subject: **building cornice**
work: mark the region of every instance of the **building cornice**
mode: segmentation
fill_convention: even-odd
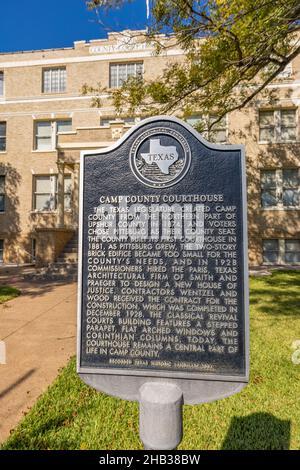
[[[4,62],[0,62],[0,69],[16,68],[21,67],[63,65],[73,63],[86,63],[90,62],[113,61],[118,60],[123,61],[140,59],[152,57],[156,57],[177,56],[185,54],[181,49],[171,49],[166,51],[158,56],[155,55],[155,51],[153,49],[149,50],[115,53],[96,55],[55,58],[51,59],[27,60],[10,61]]]

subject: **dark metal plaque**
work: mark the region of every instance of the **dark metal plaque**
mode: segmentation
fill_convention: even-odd
[[[146,120],[130,130],[115,146],[96,153],[84,152],[81,162],[81,191],[79,293],[78,372],[82,374],[105,374],[246,382],[248,374],[248,295],[245,174],[244,152],[242,146],[219,146],[206,142],[189,126],[175,118],[159,117]]]

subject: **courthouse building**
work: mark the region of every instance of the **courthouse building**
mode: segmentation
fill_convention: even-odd
[[[70,48],[18,52],[0,54],[0,261],[5,264],[19,264],[36,262],[40,266],[62,259],[67,246],[76,246],[78,214],[79,155],[81,150],[104,148],[111,145],[139,119],[126,115],[117,118],[107,95],[102,95],[100,108],[91,107],[91,97],[82,95],[83,84],[113,88],[117,87],[130,75],[142,74],[147,79],[160,74],[168,62],[182,60],[182,51],[171,47],[160,56],[154,56],[154,46],[138,38],[130,42],[121,33],[110,33],[107,38],[88,42],[78,41]],[[251,106],[231,113],[219,123],[207,140],[223,143],[241,143],[246,145],[248,192],[249,256],[250,265],[296,265],[300,263],[300,172],[299,130],[300,80],[300,57],[297,57],[268,89],[272,92],[272,101],[262,94]],[[199,119],[214,119],[214,116],[202,116],[200,110],[187,120],[193,125]]]

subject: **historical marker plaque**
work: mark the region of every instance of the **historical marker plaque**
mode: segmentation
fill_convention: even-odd
[[[245,170],[244,154],[242,146],[219,146],[206,142],[189,126],[174,118],[160,117],[146,120],[131,130],[115,146],[97,153],[84,152],[81,162],[81,193],[79,297],[78,370],[80,374],[152,377],[165,377],[169,379],[190,379],[245,383],[248,375],[248,295]]]

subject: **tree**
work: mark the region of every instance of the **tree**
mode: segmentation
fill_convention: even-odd
[[[158,55],[171,45],[179,47],[185,52],[185,60],[168,65],[161,75],[149,81],[145,81],[142,77],[131,77],[118,89],[111,92],[113,103],[119,113],[125,110],[133,114],[139,113],[144,115],[180,113],[184,115],[190,115],[197,111],[207,115],[212,113],[218,116],[217,122],[228,112],[243,108],[262,92],[266,92],[266,88],[300,52],[300,4],[298,0],[153,0],[149,24],[145,40],[155,42]],[[123,4],[122,0],[95,0],[88,2],[89,8],[96,8],[98,13]],[[104,89],[85,86],[84,93],[101,93]],[[169,41],[161,40],[161,32],[169,37]],[[99,100],[95,99],[94,104],[99,106]]]

